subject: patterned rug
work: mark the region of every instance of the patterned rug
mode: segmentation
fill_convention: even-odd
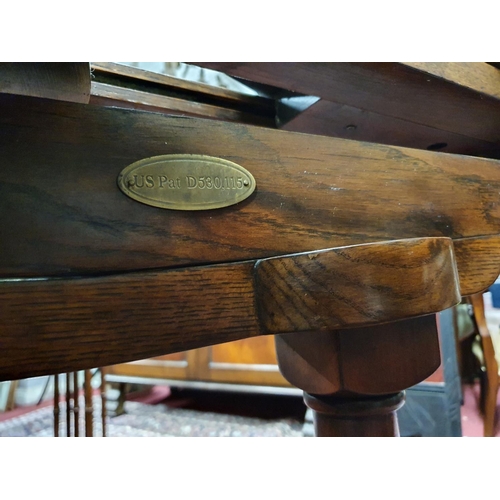
[[[129,401],[125,403],[126,414],[107,419],[107,431],[109,437],[303,437],[302,423],[291,419],[275,420],[267,420],[184,409],[170,408],[164,405],[147,405],[136,402]],[[53,437],[53,407],[45,407],[0,423],[0,437]],[[94,425],[94,435],[98,436],[102,435],[102,426],[99,418],[95,418]],[[61,420],[65,420],[65,404],[61,403],[60,408]],[[65,424],[61,421],[60,435],[65,435]],[[80,435],[84,435],[84,423],[80,422]],[[100,401],[96,400],[95,407],[99,406]],[[96,415],[101,413],[96,407]]]

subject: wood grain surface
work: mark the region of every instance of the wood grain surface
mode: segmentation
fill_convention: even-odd
[[[313,409],[313,417],[315,436],[320,437],[400,437],[399,428],[396,411],[403,406],[405,396],[403,392],[395,394],[354,400],[348,399],[331,398],[305,394],[304,400],[307,406]]]
[[[262,325],[267,332],[274,334],[297,331],[314,331],[340,329],[345,325],[366,325],[382,323],[389,318],[393,321],[443,310],[460,302],[460,289],[451,239],[446,238],[424,238],[342,248],[290,257],[266,259],[257,263],[255,271],[258,309]]]
[[[454,250],[457,262],[461,262],[458,268],[461,292],[463,296],[475,294],[485,291],[498,277],[500,273],[498,258],[500,247],[500,235],[493,235],[480,238],[469,238],[459,239],[454,241]],[[490,284],[485,286],[485,282]]]
[[[414,68],[426,73],[443,79],[456,85],[462,86],[491,97],[500,99],[500,71],[489,64],[480,62],[405,62],[404,65]]]
[[[50,62],[24,63],[13,63],[1,62],[0,67],[0,93],[4,93],[40,97],[72,102],[88,103],[90,96],[91,79],[89,63],[54,63]]]
[[[433,127],[393,117],[347,105],[333,102],[322,99],[317,102],[288,121],[279,122],[279,129],[284,130],[329,136],[362,141],[450,153],[500,159],[500,144],[496,144],[465,135],[438,129]],[[280,111],[282,107],[278,106],[278,112],[277,119],[280,120]]]
[[[488,287],[500,270],[500,163],[496,161],[273,130],[231,123],[14,96],[18,92],[60,99],[61,95],[8,89],[0,97],[0,369],[0,381],[72,371],[151,357],[264,334],[288,332],[278,339],[301,377],[308,372],[316,393],[381,394],[405,388],[425,378],[439,363],[436,331],[430,314],[455,304],[460,296]],[[499,101],[489,87],[399,63],[293,63],[261,64],[249,70],[259,82],[311,95],[362,110],[483,142],[485,150],[500,143],[498,127]],[[117,176],[128,164],[152,156],[183,153],[216,156],[242,165],[256,177],[257,189],[251,197],[234,207],[200,213],[179,213],[139,204],[123,195],[116,185]],[[366,433],[396,433],[394,412],[400,401],[385,410],[384,423]],[[246,63],[231,63],[230,73],[245,77],[250,68]],[[369,416],[377,418],[377,408],[371,407]],[[426,238],[401,243],[401,238]],[[228,119],[217,111],[213,118]]]
[[[0,96],[0,143],[2,154],[0,182],[0,277],[80,276],[134,270],[177,267],[262,258],[354,244],[415,237],[444,236],[458,240],[497,235],[500,231],[500,169],[497,161],[278,131],[236,124],[118,109],[110,109],[14,96]],[[155,155],[180,153],[205,154],[236,162],[254,174],[258,188],[250,198],[233,207],[199,213],[182,213],[146,206],[125,197],[115,182],[121,170],[132,162]],[[494,252],[498,239],[492,239],[486,248],[467,245],[473,252],[457,253],[459,271],[467,269],[466,276],[481,289],[489,286],[493,267],[499,268],[500,252]],[[485,276],[483,264],[476,266],[472,256],[485,250],[492,261]]]
[[[400,321],[363,328],[346,329],[328,332],[293,333],[275,336],[277,356],[281,373],[293,385],[311,394],[352,396],[356,394],[361,395],[378,395],[401,391],[424,380],[436,370],[441,362],[435,314]]]
[[[254,309],[254,291],[252,281],[253,262],[234,266],[212,267],[156,273],[134,273],[114,277],[36,281],[5,282],[0,284],[0,378],[8,380],[51,373],[60,373],[140,359],[243,338],[259,334],[259,328]]]
[[[484,437],[492,437],[496,434],[495,430],[497,405],[498,390],[500,385],[500,374],[498,362],[498,353],[495,349],[497,343],[493,341],[485,315],[483,294],[478,294],[469,297],[468,301],[472,306],[473,312],[474,334],[479,334],[481,340],[479,348],[471,348],[475,359],[476,365],[479,365],[483,378],[481,386],[480,400],[482,404],[484,425],[483,432]],[[497,335],[494,333],[493,338]]]
[[[281,332],[296,332],[313,327],[319,329],[365,325],[440,311],[459,301],[457,273],[452,256],[451,240],[442,237],[422,240],[373,244],[327,251],[320,256],[316,253],[273,259],[271,267],[266,266],[266,261],[251,261],[240,263],[91,278],[16,280],[0,282],[0,379],[13,379],[114,364],[270,333],[276,324]],[[299,267],[308,278],[299,282],[293,277],[295,296],[279,296],[280,283],[274,290],[274,284],[262,279],[274,274],[283,276],[276,264],[278,259],[285,268]],[[266,315],[262,318],[262,302],[268,300]],[[303,258],[314,264],[305,269]],[[387,303],[392,298],[397,307]],[[289,319],[298,315],[299,321]],[[260,318],[256,305],[260,305]]]
[[[274,126],[274,117],[269,117],[253,114],[237,109],[223,107],[219,105],[209,104],[190,99],[184,99],[133,89],[97,82],[92,82],[90,103],[95,105],[121,107],[173,114],[180,114],[184,116],[193,116],[265,126]]]
[[[329,101],[347,105],[446,131],[471,137],[498,145],[500,141],[500,130],[498,126],[500,113],[500,101],[497,94],[491,92],[491,72],[496,70],[485,63],[476,63],[482,70],[445,79],[431,70],[426,71],[404,63],[388,62],[383,63],[275,62],[221,62],[213,63],[203,62],[194,64],[213,69],[247,80],[267,84],[308,95],[313,95]],[[478,79],[486,80],[478,92]]]
[[[186,98],[193,97],[197,100],[202,102],[210,97],[213,102],[219,101],[220,102],[231,103],[235,106],[241,106],[246,105],[247,109],[260,110],[267,112],[272,104],[269,99],[256,95],[248,95],[225,88],[215,86],[154,72],[117,63],[103,62],[92,62],[91,67],[96,81],[102,80],[105,75],[113,75],[119,77],[115,82],[121,82],[123,86],[139,81],[156,84],[162,88],[174,90],[177,94],[183,93]],[[203,95],[207,98],[203,100]]]

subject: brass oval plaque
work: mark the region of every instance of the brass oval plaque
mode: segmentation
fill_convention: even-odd
[[[148,205],[167,209],[193,211],[198,210],[216,209],[233,205],[242,201],[252,194],[256,186],[254,177],[247,170],[233,162],[219,158],[202,155],[177,154],[152,157],[138,161],[124,168],[118,177],[118,185],[125,194],[135,200]]]

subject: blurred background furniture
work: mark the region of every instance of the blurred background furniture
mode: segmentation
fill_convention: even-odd
[[[498,327],[492,330],[488,325],[485,315],[485,309],[484,305],[483,294],[475,294],[467,298],[472,307],[472,317],[475,328],[471,346],[471,351],[474,356],[477,363],[477,372],[480,376],[481,392],[481,397],[480,402],[484,420],[484,437],[491,437],[495,435],[497,399],[500,375],[499,370],[500,342],[500,337]]]
[[[102,369],[93,371],[89,370],[83,370],[83,405],[81,399],[81,378],[78,372],[69,373],[65,374],[65,387],[64,408],[65,420],[64,418],[65,430],[64,435],[67,437],[79,437],[82,424],[84,422],[85,433],[85,437],[94,437],[94,421],[95,417],[101,418],[101,436],[106,438],[106,420],[107,416],[106,405],[106,390],[105,369]],[[59,380],[61,375],[54,375],[54,436],[59,437],[63,417],[60,410],[61,403],[60,385]],[[101,401],[99,415],[97,415],[94,406],[94,391],[92,387],[92,379],[96,374],[100,374],[100,381],[99,394]]]

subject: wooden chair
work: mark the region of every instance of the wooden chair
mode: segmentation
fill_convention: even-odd
[[[481,377],[481,408],[483,412],[484,420],[484,437],[493,437],[495,432],[497,401],[497,397],[500,379],[499,365],[500,355],[498,332],[493,338],[488,327],[485,315],[484,302],[482,294],[474,294],[468,298],[473,308],[473,319],[476,327],[477,335],[475,341],[472,345],[472,351],[475,356],[479,366]]]
[[[0,255],[0,380],[88,369],[260,335],[275,335],[280,369],[286,379],[304,391],[306,404],[314,410],[316,431],[318,436],[397,436],[396,410],[403,404],[404,390],[429,376],[440,362],[435,314],[486,288],[498,277],[500,234],[500,172],[498,161],[289,132],[226,121],[173,116],[22,96],[0,95],[1,194]],[[160,207],[173,199],[147,200],[137,190],[168,180],[167,171],[137,173],[140,183],[131,172],[138,168],[165,168],[178,161],[189,161],[192,171],[176,170],[206,185],[205,161],[234,165],[247,175],[233,182],[236,191],[256,182],[256,190],[245,199],[214,210],[173,210]],[[176,176],[170,189],[180,189]]]
[[[64,406],[65,410],[64,435],[67,437],[79,437],[80,433],[80,428],[83,420],[86,438],[95,436],[94,430],[95,418],[97,411],[94,405],[93,397],[92,378],[99,372],[101,379],[99,391],[101,403],[100,409],[101,423],[101,431],[100,436],[106,437],[107,433],[106,388],[105,369],[100,369],[93,372],[90,370],[84,370],[83,377],[84,404],[81,408],[80,397],[80,377],[78,372],[70,373],[65,373],[65,402]],[[57,373],[54,378],[54,436],[59,438],[61,425],[60,402],[59,376]]]

